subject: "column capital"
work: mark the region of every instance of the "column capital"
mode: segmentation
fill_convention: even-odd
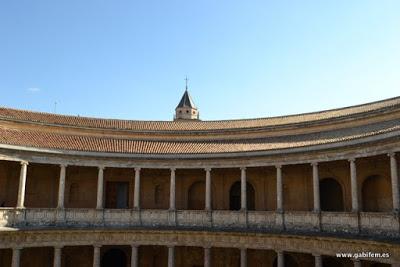
[[[29,165],[29,162],[27,161],[21,161],[20,164],[23,165]]]
[[[207,172],[211,172],[212,169],[209,167],[203,169]]]
[[[60,168],[64,168],[68,167],[68,164],[64,163],[60,163],[62,164],[59,164]]]
[[[56,245],[55,247],[54,245],[54,249],[59,249],[60,250],[65,246],[60,245]]]
[[[386,154],[388,155],[387,156],[391,157],[395,157],[396,156],[396,152],[390,152]]]
[[[277,164],[274,166],[278,169],[281,169],[282,167],[282,165],[281,164]]]
[[[314,166],[318,166],[318,162],[311,162],[310,165],[314,167]]]
[[[98,170],[104,170],[106,167],[104,165],[100,165],[99,167],[98,165]]]
[[[202,247],[205,249],[211,249],[212,246],[211,245],[207,245]]]
[[[311,254],[315,257],[321,257],[322,255],[321,254],[313,253]]]
[[[240,168],[241,171],[245,171],[246,169],[247,168],[243,166],[241,167]]]
[[[170,249],[174,249],[175,247],[175,245],[167,245],[167,248]]]
[[[353,158],[350,158],[349,157],[348,162],[353,163],[355,163],[356,159],[357,158],[351,157]]]
[[[130,247],[135,248],[137,248],[141,245],[139,244],[134,243],[130,245],[132,246]]]
[[[94,249],[95,248],[99,248],[99,250],[102,246],[103,245],[97,244],[93,244]]]
[[[171,172],[175,172],[176,171],[176,167],[171,167],[170,170]]]
[[[136,167],[134,168],[135,172],[140,172],[141,171],[141,167]]]
[[[24,248],[22,246],[18,246],[16,247],[12,247],[12,250],[21,250]]]

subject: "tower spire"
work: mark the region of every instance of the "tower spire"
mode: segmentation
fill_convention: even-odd
[[[198,120],[199,118],[199,114],[198,110],[193,101],[188,91],[188,80],[189,80],[186,75],[185,80],[185,91],[178,105],[175,110],[175,120]]]

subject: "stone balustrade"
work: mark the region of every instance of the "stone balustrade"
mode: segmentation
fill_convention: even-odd
[[[264,211],[236,211],[216,210],[212,211],[192,210],[178,210],[174,211],[162,210],[104,209],[61,209],[39,208],[20,209],[12,208],[0,208],[0,227],[4,227],[30,229],[48,227],[64,228],[69,227],[119,227],[141,227],[153,229],[164,228],[212,230],[229,230],[274,232],[325,233],[375,236],[400,237],[398,214],[390,213],[372,213],[362,212],[358,213],[348,212],[322,212],[288,211],[284,212]]]

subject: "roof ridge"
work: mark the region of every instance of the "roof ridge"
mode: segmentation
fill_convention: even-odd
[[[133,129],[134,123],[141,127],[136,127],[137,129],[146,130],[147,126],[149,130],[154,130],[154,126],[168,125],[172,125],[176,126],[181,125],[189,126],[183,128],[192,128],[196,125],[208,125],[212,126],[222,122],[221,129],[225,129],[230,123],[232,127],[227,127],[233,129],[242,128],[263,127],[262,126],[248,125],[234,126],[235,122],[248,122],[271,121],[291,118],[295,118],[314,115],[334,113],[340,111],[355,109],[371,106],[370,109],[351,112],[343,114],[333,114],[324,118],[306,118],[302,121],[318,121],[329,118],[342,117],[347,115],[364,113],[373,110],[378,110],[393,106],[400,105],[400,96],[362,104],[338,108],[312,112],[269,117],[268,117],[222,120],[194,121],[181,121],[141,120],[134,120],[110,118],[106,118],[79,116],[52,113],[40,111],[33,111],[29,110],[4,107],[0,107],[0,119],[13,119],[19,121],[28,121],[41,122],[58,125],[63,125],[80,126],[92,128],[100,128]],[[281,123],[276,123],[280,125],[297,123],[292,121]],[[18,113],[26,113],[26,116],[21,118],[20,114],[12,114],[13,112]],[[41,118],[34,118],[35,115],[42,115],[47,117]],[[103,125],[98,125],[96,126],[94,122],[104,122]],[[373,107],[375,105],[383,104],[388,103],[385,105]],[[200,126],[201,130],[206,130],[208,129]],[[65,121],[58,121],[61,119],[68,119]],[[176,131],[180,127],[173,127]],[[55,121],[51,120],[52,117]],[[211,129],[216,129],[212,127]]]

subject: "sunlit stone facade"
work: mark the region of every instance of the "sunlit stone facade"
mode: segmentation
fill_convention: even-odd
[[[400,97],[363,105],[313,113],[260,119],[220,121],[201,121],[196,118],[162,122],[113,120],[76,117],[0,108],[0,267],[48,266],[94,266],[192,266],[400,266],[399,219]],[[391,257],[371,258],[337,258],[336,253],[357,253],[361,252],[386,253]]]

